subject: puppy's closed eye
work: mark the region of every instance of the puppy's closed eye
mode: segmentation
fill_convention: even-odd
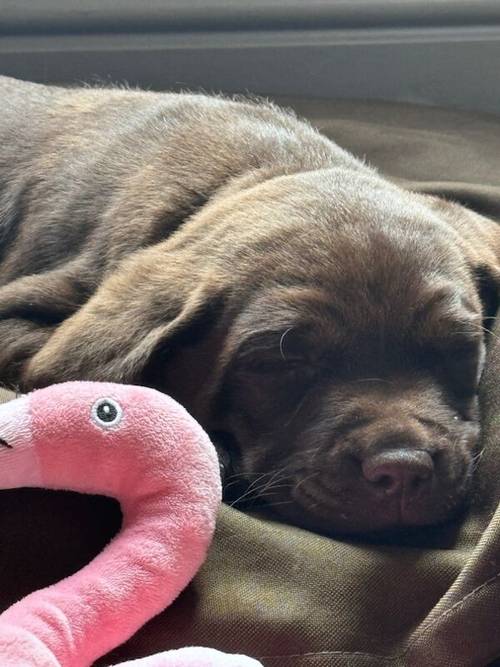
[[[314,380],[319,374],[319,365],[306,356],[295,356],[288,358],[282,358],[279,354],[262,354],[250,355],[240,358],[238,365],[238,370],[241,375],[253,375],[257,381],[277,384],[284,383],[286,387],[290,388],[290,383],[304,385]]]
[[[288,374],[307,375],[311,373],[317,364],[317,359],[312,346],[302,335],[292,331],[292,326],[282,333],[273,331],[257,333],[246,340],[239,350],[237,357],[239,368],[247,372],[261,374],[276,374],[283,376]]]
[[[317,382],[320,376],[321,369],[317,362],[312,345],[299,344],[297,339],[285,349],[284,345],[280,343],[282,333],[271,332],[258,336],[253,336],[242,344],[232,364],[231,375],[233,384],[230,392],[235,402],[246,406],[245,417],[254,424],[258,423],[268,426],[285,425]]]
[[[457,394],[465,396],[473,395],[477,393],[479,381],[483,370],[485,357],[485,352],[484,343],[475,341],[477,342],[468,342],[451,348],[446,359],[446,366],[450,377],[450,381],[453,385]]]
[[[438,340],[428,345],[422,352],[423,365],[437,375],[450,392],[458,398],[470,398],[477,393],[479,380],[484,366],[485,347],[481,337],[464,335]]]

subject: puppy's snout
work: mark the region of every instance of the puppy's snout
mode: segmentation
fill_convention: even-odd
[[[383,490],[388,495],[404,494],[407,500],[419,493],[423,487],[430,483],[434,474],[434,463],[430,454],[426,451],[401,448],[384,451],[370,456],[363,461],[361,466],[363,477],[374,486]]]

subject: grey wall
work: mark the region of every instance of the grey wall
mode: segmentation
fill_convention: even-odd
[[[43,82],[119,81],[160,89],[194,89],[335,98],[377,98],[500,112],[500,0],[242,0],[148,0],[106,0],[81,2],[77,0],[0,0],[0,73]]]

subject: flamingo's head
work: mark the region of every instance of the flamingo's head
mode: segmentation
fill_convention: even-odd
[[[83,382],[68,382],[39,390],[0,406],[0,488],[13,488],[25,486],[72,490],[111,496],[125,502],[162,494],[183,496],[193,501],[195,497],[204,498],[212,508],[218,504],[220,497],[219,468],[215,451],[207,436],[194,419],[174,400],[150,388],[105,383]]]

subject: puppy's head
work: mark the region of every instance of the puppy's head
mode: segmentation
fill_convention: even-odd
[[[294,201],[274,191],[274,215],[284,221],[280,231],[275,231],[273,249],[262,258],[243,307],[234,319],[221,354],[221,376],[215,404],[215,421],[232,445],[233,476],[226,485],[229,491],[244,477],[248,485],[241,498],[260,497],[280,515],[300,525],[326,532],[360,532],[440,522],[452,515],[466,497],[473,470],[478,438],[478,385],[485,357],[485,321],[496,311],[497,271],[494,253],[480,247],[480,236],[490,223],[453,205],[403,192],[373,179],[354,176],[346,185],[336,174],[317,173],[289,179],[303,194]],[[264,202],[278,184],[261,192]]]
[[[275,177],[220,196],[189,221],[180,234],[129,259],[80,312],[64,323],[26,369],[26,382],[30,386],[79,377],[141,382],[155,385],[180,400],[216,438],[222,458],[232,472],[226,479],[227,492],[245,482],[244,498],[258,497],[283,517],[305,527],[324,532],[362,532],[408,525],[425,525],[445,520],[461,505],[470,484],[478,437],[478,384],[485,357],[485,323],[497,310],[499,236],[494,224],[457,206],[395,187],[368,171],[331,170]]]

